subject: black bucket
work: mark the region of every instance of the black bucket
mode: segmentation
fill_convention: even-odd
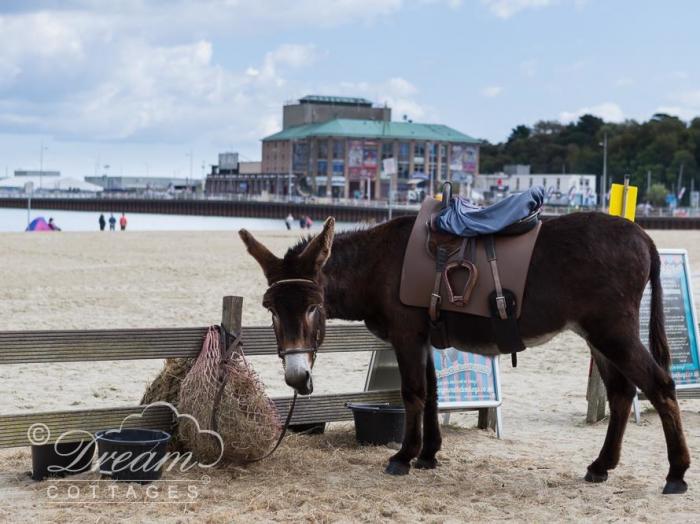
[[[99,466],[100,472],[116,481],[147,483],[160,479],[162,474],[162,461],[165,456],[171,435],[165,431],[135,428],[126,428],[119,430],[115,429],[96,432],[96,438],[98,445]]]
[[[357,441],[361,444],[381,445],[393,442],[402,442],[405,422],[405,411],[403,406],[384,404],[347,403],[347,407],[352,410],[355,422],[356,435]]]
[[[61,477],[84,472],[91,468],[95,449],[95,440],[83,440],[82,441],[39,445],[32,445],[32,473],[31,478],[36,481],[40,481],[49,476]]]

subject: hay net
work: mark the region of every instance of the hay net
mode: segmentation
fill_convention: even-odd
[[[239,338],[226,349],[227,338],[218,326],[212,326],[207,331],[200,354],[180,385],[178,408],[181,414],[186,413],[194,417],[200,426],[185,418],[180,418],[179,429],[179,438],[185,448],[190,450],[198,461],[210,463],[221,457],[221,462],[240,465],[262,457],[275,443],[281,429],[281,425],[275,405],[265,393],[263,384],[244,356]],[[223,441],[223,453],[218,439],[202,430],[217,432]]]

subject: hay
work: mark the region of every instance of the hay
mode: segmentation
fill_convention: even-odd
[[[144,405],[159,401],[166,401],[176,406],[178,405],[181,383],[194,364],[195,359],[187,358],[175,358],[171,359],[166,359],[164,367],[159,374],[147,388],[140,403]]]
[[[200,426],[182,418],[179,427],[179,437],[186,448],[190,450],[198,461],[208,463],[216,460],[222,453],[218,440],[206,434],[202,434],[201,430],[216,431],[222,437],[224,445],[222,462],[240,465],[263,456],[277,440],[281,425],[275,406],[264,391],[264,386],[241,352],[235,350],[229,359],[223,359],[223,351],[220,344],[220,335],[217,327],[211,327],[206,335],[202,350],[188,374],[181,384],[178,404],[180,412],[192,415]]]

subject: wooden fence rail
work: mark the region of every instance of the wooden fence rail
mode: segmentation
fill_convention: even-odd
[[[91,330],[49,331],[18,331],[0,332],[0,364],[29,364],[64,362],[176,358],[181,357],[195,357],[199,354],[207,327],[192,328]],[[144,406],[123,407],[22,414],[0,415],[0,448],[30,445],[29,430],[34,427],[39,433],[48,430],[47,444],[53,441],[67,431],[84,431],[91,432],[126,425],[168,430],[173,428],[175,417],[168,407],[155,407],[144,410]],[[351,420],[353,415],[346,406],[346,402],[378,402],[401,403],[399,390],[384,390],[303,397],[298,399],[291,424],[312,424]],[[276,355],[276,341],[272,327],[241,327],[242,301],[241,297],[224,297],[222,325],[230,332],[241,332],[245,355]],[[327,325],[326,336],[319,352],[380,351],[390,349],[390,345],[378,339],[368,331],[364,325],[354,324]],[[290,397],[273,398],[279,413],[287,413]],[[65,441],[79,440],[77,433]]]

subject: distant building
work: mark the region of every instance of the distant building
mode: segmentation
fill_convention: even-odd
[[[8,178],[0,179],[0,190],[24,194],[51,193],[83,193],[94,194],[102,192],[102,188],[86,181],[68,177],[20,175]]]
[[[303,125],[320,123],[336,119],[349,119],[379,121],[391,121],[391,109],[387,107],[373,107],[372,102],[363,98],[308,95],[295,102],[289,103],[283,106],[283,129]]]
[[[60,177],[61,175],[60,171],[44,170],[14,170],[14,177]]]
[[[545,188],[546,194],[545,202],[551,205],[568,205],[591,206],[596,204],[596,190],[597,174],[530,173],[530,165],[504,166],[504,172],[491,174],[481,174],[475,181],[474,190],[487,201],[494,201],[510,194],[522,192],[534,186],[541,186]]]
[[[387,107],[373,107],[370,101],[359,98],[308,96],[283,107],[283,130],[264,138],[262,146],[262,175],[270,177],[271,193],[288,194],[291,180],[293,193],[325,197],[386,199],[392,186],[398,191],[399,198],[405,199],[418,193],[428,193],[431,180],[436,189],[441,181],[450,180],[457,184],[469,183],[478,172],[479,141],[446,125],[415,123],[409,120],[397,122],[391,121],[391,109]],[[392,158],[396,173],[385,172],[382,161]]]
[[[252,195],[265,193],[273,189],[272,177],[266,177],[261,174],[261,161],[238,161],[238,153],[219,153],[219,163],[212,166],[211,173],[207,175],[205,183],[205,192],[210,195],[223,194],[248,194]]]
[[[201,187],[202,181],[197,179],[185,178],[151,177],[115,176],[86,176],[85,180],[90,183],[102,187],[105,191],[112,192],[131,192],[135,193],[154,192],[177,192],[188,191],[195,192]]]

